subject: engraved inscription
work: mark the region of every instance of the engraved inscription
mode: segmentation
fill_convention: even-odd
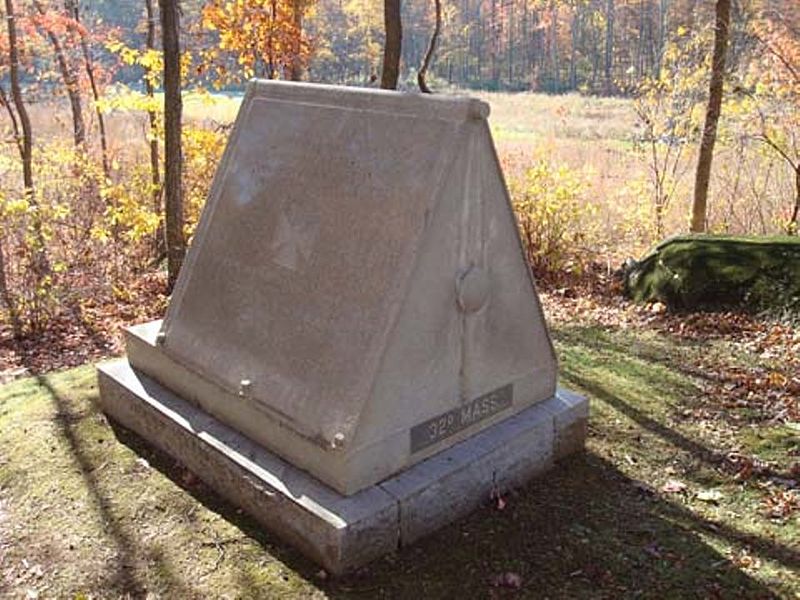
[[[459,407],[414,426],[410,431],[411,452],[414,453],[434,444],[454,434],[511,406],[513,398],[513,384],[509,384],[481,396]]]

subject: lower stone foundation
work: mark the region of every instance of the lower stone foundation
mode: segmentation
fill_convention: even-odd
[[[132,368],[125,358],[99,366],[100,405],[109,416],[181,462],[218,493],[254,517],[260,524],[336,575],[355,569],[470,513],[494,493],[516,487],[553,466],[554,461],[583,448],[589,411],[587,399],[560,388],[556,395],[482,431],[472,437],[384,481],[351,496],[343,496],[164,388],[158,383]]]

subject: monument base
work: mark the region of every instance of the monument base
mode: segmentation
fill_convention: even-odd
[[[348,497],[341,495],[174,394],[150,378],[133,369],[125,358],[99,366],[100,404],[105,413],[185,465],[215,491],[254,517],[260,524],[336,575],[359,567],[465,515],[490,499],[492,493],[516,487],[551,467],[556,460],[583,448],[588,420],[588,400],[560,388],[556,395],[488,428],[393,477]]]

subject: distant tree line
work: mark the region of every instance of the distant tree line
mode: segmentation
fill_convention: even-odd
[[[714,29],[715,2],[696,0],[440,0],[440,31],[427,68],[429,78],[439,84],[476,89],[562,93],[572,91],[606,95],[632,94],[645,77],[658,77],[669,41],[686,33]],[[381,85],[384,56],[387,26],[391,38],[402,36],[398,81],[400,86],[417,87],[417,74],[425,61],[437,20],[436,1],[430,0],[181,0],[181,35],[183,48],[194,56],[195,79],[229,89],[240,89],[251,76],[361,85]],[[114,33],[130,47],[143,47],[148,34],[144,25],[145,2],[83,1],[84,22]],[[739,0],[731,3],[730,61],[734,63],[750,42],[744,32],[752,20],[768,11],[800,24],[800,4],[795,0]],[[139,69],[117,64],[116,78],[133,83],[142,81]],[[97,55],[113,62],[115,58],[99,47]],[[400,19],[386,21],[387,12],[399,12]]]
[[[531,90],[556,93],[574,91],[610,95],[634,93],[643,78],[659,76],[668,42],[680,34],[714,28],[716,3],[697,0],[442,0],[443,22],[435,55],[428,71],[435,80],[458,87],[514,91]],[[307,22],[314,50],[309,60],[310,78],[321,81],[366,84],[380,76],[384,26],[381,0],[319,0]],[[423,64],[436,19],[434,0],[405,0],[402,4],[402,55],[400,80],[413,87],[418,69]],[[755,16],[770,11],[799,21],[800,5],[796,0],[741,0],[732,4],[731,22],[736,26],[729,43],[732,56],[746,50],[747,37],[739,34]]]

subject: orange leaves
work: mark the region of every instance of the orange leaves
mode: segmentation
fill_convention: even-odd
[[[765,51],[762,56],[762,65],[764,69],[764,75],[779,81],[783,78],[782,84],[800,86],[800,39],[792,29],[784,23],[767,19],[755,22],[754,29],[755,35]]]
[[[273,78],[288,76],[289,70],[300,64],[306,64],[309,52],[309,42],[302,30],[302,16],[306,5],[298,0],[210,0],[202,10],[201,27],[216,36],[216,43],[209,44],[202,52],[204,66],[201,70],[215,76],[215,84],[220,87],[227,84],[240,82],[255,76]]]
[[[795,513],[800,511],[800,491],[791,489],[788,490],[777,488],[769,491],[762,501],[762,505],[765,515],[772,519],[779,520],[787,519]]]
[[[87,31],[82,24],[67,16],[51,9],[47,9],[42,13],[36,13],[31,19],[33,23],[42,30],[53,34],[62,39],[67,37],[69,42],[76,42],[81,37],[88,35]]]

